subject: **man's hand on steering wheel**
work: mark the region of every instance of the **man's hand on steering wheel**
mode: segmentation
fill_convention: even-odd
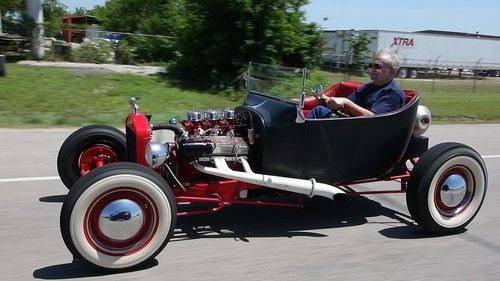
[[[342,110],[347,100],[346,98],[342,98],[332,97],[327,96],[323,93],[313,92],[313,96],[322,104],[327,107],[331,109],[334,114],[340,117],[349,117],[350,115],[346,113]]]
[[[330,97],[324,96],[325,100],[324,104],[329,108],[337,115],[343,117],[349,117],[349,115],[343,110],[347,101],[349,101],[345,98],[341,97]]]

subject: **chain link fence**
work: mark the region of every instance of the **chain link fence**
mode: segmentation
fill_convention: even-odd
[[[461,92],[468,92],[473,93],[486,91],[500,95],[500,65],[483,61],[481,63],[475,62],[447,62],[434,60],[435,64],[450,67],[424,67],[425,63],[408,65],[403,61],[401,66],[397,74],[397,80],[401,85],[411,87],[422,88],[429,93],[435,93],[440,91],[440,88],[448,88],[453,85],[460,88]],[[324,54],[322,68],[333,73],[341,74],[342,80],[359,79],[369,79],[367,64],[363,67],[357,75],[349,71],[349,62],[345,55],[328,54]],[[359,73],[363,73],[360,78]]]
[[[45,51],[44,56],[44,60],[56,61],[60,60],[78,62],[105,63],[132,64],[142,64],[144,63],[155,64],[167,62],[175,56],[174,43],[175,38],[167,36],[135,33],[130,33],[98,30],[98,26],[92,27],[88,29],[64,29],[59,36],[52,38],[46,38],[44,46]],[[67,37],[71,38],[72,42],[68,42]]]

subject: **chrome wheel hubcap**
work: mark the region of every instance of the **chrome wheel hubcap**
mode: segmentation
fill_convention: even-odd
[[[452,208],[457,206],[465,199],[467,192],[466,179],[460,175],[456,174],[452,174],[444,181],[440,188],[440,194],[442,203],[447,207]]]
[[[436,186],[434,194],[434,198],[437,209],[441,214],[447,217],[453,217],[458,215],[466,209],[467,209],[474,195],[476,187],[476,181],[472,172],[466,167],[462,165],[456,165],[447,170],[440,178]]]
[[[121,199],[110,202],[107,206],[106,205],[100,213],[99,220],[99,227],[102,233],[111,240],[126,240],[135,236],[141,229],[144,222],[144,216],[141,207],[134,201],[127,199]]]

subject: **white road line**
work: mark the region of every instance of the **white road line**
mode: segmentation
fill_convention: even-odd
[[[486,155],[482,156],[483,159],[496,158],[500,158],[500,155]]]
[[[61,179],[57,176],[49,176],[45,177],[28,177],[12,178],[8,178],[0,179],[0,183],[20,182],[39,181],[44,181],[57,180]],[[500,155],[483,155],[482,157],[483,159],[500,158]]]
[[[58,179],[61,179],[57,176],[50,176],[46,177],[30,177],[12,178],[8,178],[0,179],[0,183],[20,182],[39,181],[60,180]]]

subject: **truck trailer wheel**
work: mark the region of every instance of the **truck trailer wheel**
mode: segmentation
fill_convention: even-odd
[[[489,74],[491,74],[488,76],[493,77],[499,77],[500,75],[500,70],[491,70]]]
[[[403,67],[404,68],[399,68],[398,72],[397,73],[397,77],[402,78],[407,78],[408,74],[408,69]]]
[[[415,69],[411,69],[409,72],[409,73],[408,77],[413,79],[417,78],[418,74],[417,70]]]

